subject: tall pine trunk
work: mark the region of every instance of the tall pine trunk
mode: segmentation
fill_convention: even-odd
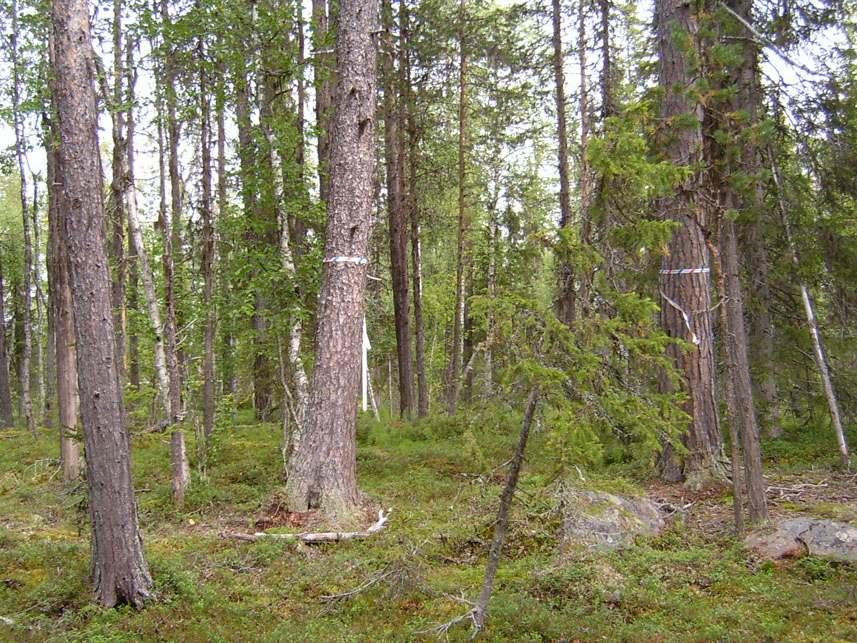
[[[395,66],[395,53],[392,35],[393,21],[391,0],[385,0],[382,9],[385,34],[383,59],[384,93],[384,133],[391,281],[394,309],[394,318],[396,335],[400,415],[408,418],[413,412],[413,378],[412,373],[410,319],[408,300],[408,272],[407,249],[408,233],[404,191],[404,162],[400,99]]]
[[[669,481],[687,480],[692,484],[700,484],[711,478],[722,479],[722,468],[719,461],[722,445],[718,424],[714,382],[714,369],[708,253],[706,245],[704,212],[699,201],[702,188],[698,171],[702,153],[702,109],[688,92],[697,74],[694,52],[698,37],[698,17],[696,5],[679,0],[656,0],[657,43],[659,58],[659,83],[663,90],[660,112],[661,121],[667,124],[660,147],[667,159],[677,166],[689,169],[688,175],[674,189],[672,194],[659,200],[658,208],[661,218],[675,222],[677,227],[669,244],[668,253],[662,262],[659,284],[661,296],[661,323],[669,335],[689,342],[690,348],[671,346],[668,350],[687,387],[687,401],[683,407],[691,419],[683,439],[689,453],[680,461],[669,446],[665,446],[660,465],[662,477]]]
[[[151,595],[152,583],[144,558],[131,476],[129,440],[125,425],[123,403],[115,359],[115,341],[103,227],[105,215],[102,200],[101,169],[97,136],[97,115],[92,73],[89,9],[85,0],[53,0],[52,19],[55,41],[54,95],[58,120],[60,204],[61,231],[65,236],[76,341],[78,377],[87,461],[92,557],[91,573],[95,600],[104,607],[124,602],[138,607]]]
[[[425,336],[422,312],[422,267],[419,214],[417,208],[417,158],[418,136],[414,113],[414,100],[411,76],[410,43],[410,18],[406,0],[400,0],[400,47],[402,51],[400,71],[401,83],[404,90],[404,119],[407,129],[407,172],[405,180],[405,191],[406,207],[410,228],[414,321],[414,369],[416,374],[417,392],[417,412],[419,417],[425,417],[428,413],[428,387],[425,368]]]
[[[296,511],[319,507],[341,524],[356,519],[359,498],[357,489],[355,427],[359,381],[360,350],[362,342],[363,296],[365,290],[373,192],[372,178],[374,173],[375,49],[372,33],[378,28],[378,0],[341,0],[337,38],[337,79],[336,104],[331,131],[330,186],[330,203],[325,245],[323,277],[319,296],[318,327],[316,339],[316,361],[311,381],[309,406],[304,427],[294,436],[288,458],[286,492],[289,506]]]

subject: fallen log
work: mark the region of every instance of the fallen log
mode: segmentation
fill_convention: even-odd
[[[335,542],[367,538],[381,531],[388,521],[392,508],[385,511],[381,509],[378,513],[378,520],[365,530],[349,532],[306,532],[297,534],[256,532],[251,534],[236,532],[222,532],[221,537],[250,542],[266,539],[273,539],[288,542],[300,542],[308,544],[313,544],[327,542]]]

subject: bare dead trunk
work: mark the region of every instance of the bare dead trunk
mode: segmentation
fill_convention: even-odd
[[[150,596],[152,583],[144,558],[131,476],[129,441],[125,426],[123,402],[115,361],[115,341],[103,228],[104,214],[97,130],[97,116],[93,83],[88,4],[83,0],[53,0],[52,17],[55,45],[53,92],[58,120],[60,204],[61,230],[65,235],[76,341],[78,377],[87,459],[87,476],[91,525],[92,580],[95,599],[102,607],[124,602],[140,607]]]
[[[400,98],[395,67],[395,53],[391,32],[393,27],[392,6],[391,0],[384,0],[382,10],[385,34],[383,59],[384,93],[384,132],[391,281],[394,309],[394,317],[396,337],[400,415],[409,418],[413,411],[413,384],[411,350],[410,315],[408,303],[408,267],[407,258],[408,224],[405,210],[403,148]]]
[[[359,499],[357,488],[355,430],[362,339],[363,295],[365,289],[373,191],[374,153],[373,136],[375,108],[375,48],[372,36],[378,25],[378,0],[341,0],[337,41],[338,84],[331,140],[331,159],[330,203],[326,237],[324,267],[319,299],[316,362],[311,381],[309,406],[304,430],[293,439],[287,469],[286,493],[290,507],[297,511],[319,506],[336,521],[349,522],[354,519]]]
[[[469,217],[466,204],[466,182],[467,122],[467,55],[465,41],[465,0],[460,0],[458,20],[459,58],[459,71],[458,138],[458,229],[456,259],[456,278],[452,341],[449,363],[447,369],[447,412],[451,415],[455,413],[460,389],[460,379],[464,356],[465,293],[466,289],[465,279],[467,243],[469,228]]]
[[[849,449],[844,434],[838,400],[833,385],[827,360],[822,337],[819,328],[813,300],[805,283],[801,282],[799,287],[813,346],[813,354],[828,404],[832,426],[836,437],[839,453],[840,465],[844,471],[849,469],[850,461]],[[777,192],[778,207],[790,249],[792,262],[799,273],[800,260],[799,253],[791,231],[791,227],[787,214],[785,198],[777,167],[771,154],[771,170]]]
[[[501,495],[492,541],[487,560],[485,574],[480,592],[473,610],[473,619],[476,631],[480,630],[484,627],[488,605],[493,589],[493,585],[499,565],[509,520],[509,514],[518,482],[520,471],[524,461],[524,456],[529,437],[530,429],[538,402],[539,395],[538,388],[534,387],[528,396],[517,446],[510,465],[503,491]]]
[[[708,479],[722,480],[723,474],[719,461],[722,445],[718,424],[714,385],[714,366],[708,257],[704,228],[706,224],[698,199],[701,188],[698,172],[694,171],[667,197],[660,199],[658,208],[662,217],[679,225],[669,244],[668,253],[662,263],[659,283],[661,294],[661,323],[668,334],[691,343],[689,349],[671,346],[668,350],[687,386],[688,399],[683,408],[690,417],[690,424],[683,440],[689,452],[682,462],[678,462],[670,447],[665,448],[661,460],[661,475],[668,481],[688,480],[691,484],[701,484]],[[661,147],[665,157],[677,166],[695,169],[700,166],[702,150],[702,109],[684,88],[690,87],[697,73],[692,52],[687,51],[687,42],[696,43],[698,28],[697,8],[681,0],[658,0],[656,4],[657,41],[659,57],[659,82],[664,91],[660,111],[661,120],[668,125]]]

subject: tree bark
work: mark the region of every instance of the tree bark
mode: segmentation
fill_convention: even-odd
[[[466,289],[465,279],[467,243],[469,228],[469,217],[466,204],[466,163],[467,141],[467,66],[468,62],[465,39],[465,0],[460,0],[458,17],[459,65],[458,143],[458,225],[456,259],[456,280],[452,340],[449,364],[447,368],[447,412],[451,415],[455,413],[460,389],[460,379],[464,356],[465,297]]]
[[[667,446],[662,454],[660,466],[662,477],[670,482],[685,479],[692,484],[700,484],[709,478],[722,479],[723,474],[719,459],[722,443],[718,425],[714,385],[714,370],[708,255],[705,238],[705,219],[698,200],[701,188],[698,170],[701,164],[702,144],[702,109],[687,93],[697,73],[692,53],[688,51],[684,36],[692,43],[697,42],[698,16],[696,6],[680,0],[658,0],[656,4],[657,42],[659,58],[659,82],[664,91],[660,111],[661,119],[666,125],[661,147],[666,158],[678,167],[689,168],[689,174],[669,196],[660,199],[658,206],[662,218],[676,222],[677,228],[669,244],[668,253],[662,263],[659,283],[662,297],[661,322],[668,335],[690,342],[688,349],[671,346],[668,350],[686,384],[688,397],[684,409],[691,418],[687,433],[682,438],[689,451],[683,462],[678,462],[672,450]]]
[[[20,62],[18,58],[18,9],[17,0],[12,0],[11,17],[10,53],[13,77],[12,88],[12,111],[15,139],[15,153],[20,179],[20,200],[22,212],[24,251],[24,260],[19,309],[23,334],[18,366],[18,373],[20,397],[19,402],[21,416],[27,428],[35,437],[36,429],[31,392],[31,367],[33,335],[31,315],[31,281],[33,261],[33,248],[31,239],[24,155],[26,141],[20,103],[21,80],[20,75]]]
[[[414,98],[411,78],[410,41],[410,19],[406,0],[400,0],[400,22],[402,59],[400,72],[405,93],[404,106],[408,138],[407,145],[406,205],[410,225],[414,319],[414,364],[417,382],[417,412],[419,417],[425,417],[428,413],[429,399],[425,368],[425,337],[422,310],[422,275],[419,214],[417,207],[417,157],[418,135],[414,113]]]
[[[560,209],[560,229],[570,230],[573,222],[571,217],[566,103],[564,72],[564,54],[562,42],[562,29],[561,0],[552,0],[552,16],[553,34],[552,38],[553,54],[552,62],[555,87],[554,91],[557,122],[557,157],[560,185],[559,201]],[[576,316],[575,303],[575,279],[572,264],[567,260],[563,260],[559,270],[559,292],[557,306],[559,319],[570,325]]]
[[[163,332],[167,370],[169,375],[170,422],[177,422],[182,415],[181,382],[182,361],[177,344],[178,319],[176,309],[176,298],[177,280],[175,254],[181,250],[181,234],[182,186],[178,154],[180,128],[176,113],[176,102],[177,72],[173,52],[167,43],[163,63],[164,82],[161,86],[164,98],[168,144],[168,169],[170,185],[170,214],[168,219],[163,196],[159,220],[162,233],[163,249],[162,261],[163,269],[165,310]],[[165,28],[171,26],[167,0],[161,0],[160,8],[162,22]],[[159,147],[162,147],[159,128]]]
[[[818,369],[829,410],[832,425],[837,442],[840,464],[843,470],[848,471],[850,463],[850,455],[842,424],[840,408],[831,377],[822,336],[820,332],[814,305],[810,292],[805,283],[799,282],[802,300],[813,346],[813,355]],[[780,180],[778,170],[772,155],[771,162],[771,169],[777,193],[777,203],[790,251],[792,262],[799,273],[800,257],[787,214],[782,184]]]
[[[745,137],[741,152],[742,171],[753,179],[745,205],[751,214],[750,222],[742,223],[739,229],[745,242],[745,256],[748,264],[750,349],[756,366],[761,422],[767,434],[774,438],[782,434],[774,356],[775,332],[771,312],[773,301],[770,289],[770,264],[763,224],[766,213],[764,186],[761,180],[762,166],[761,150],[751,134]],[[761,119],[762,105],[762,92],[758,62],[758,46],[753,33],[740,41],[742,57],[736,78],[734,102],[736,111],[746,114],[749,128],[757,128]],[[749,24],[753,23],[752,0],[728,0],[727,5],[734,13]]]
[[[400,99],[395,66],[395,53],[392,35],[393,21],[391,0],[385,0],[382,8],[385,34],[383,59],[384,91],[384,132],[391,281],[394,309],[394,317],[396,336],[400,413],[402,417],[410,417],[413,411],[413,382],[411,352],[410,316],[408,302],[408,273],[407,250],[408,234],[404,190],[404,161]]]
[[[215,242],[212,212],[211,141],[210,102],[203,41],[200,39],[198,45],[200,120],[200,128],[202,199],[201,203],[202,239],[203,303],[205,319],[203,345],[203,431],[206,441],[210,439],[214,429],[215,409],[215,375],[214,344],[216,332],[216,318],[214,302],[214,268]]]
[[[59,136],[60,228],[65,235],[76,341],[78,376],[87,460],[87,476],[92,537],[92,581],[96,601],[103,606],[113,606],[122,601],[138,607],[150,596],[152,583],[143,555],[131,475],[129,441],[125,426],[123,403],[115,362],[114,333],[103,225],[104,215],[97,131],[97,116],[93,83],[88,5],[84,0],[53,0],[52,19],[55,42],[55,68],[53,72]]]
[[[121,382],[124,380],[126,322],[125,301],[126,259],[124,254],[125,248],[125,203],[127,199],[125,192],[130,187],[127,183],[127,140],[124,133],[125,125],[125,115],[120,106],[123,102],[123,84],[125,77],[123,68],[122,27],[122,0],[113,0],[113,71],[114,83],[111,109],[113,150],[112,155],[112,177],[109,204],[109,219],[111,234],[109,249],[112,261],[111,290],[111,298],[116,336],[116,362]]]
[[[333,103],[333,88],[334,60],[329,51],[332,46],[330,34],[330,19],[328,13],[327,0],[312,0],[312,40],[314,52],[314,80],[316,96],[315,107],[318,136],[317,146],[318,162],[319,196],[326,209],[329,205],[329,189],[330,129],[330,120]]]
[[[307,420],[302,431],[294,436],[288,460],[287,498],[291,509],[299,511],[319,506],[336,521],[347,522],[353,519],[359,499],[357,488],[355,430],[359,381],[360,350],[362,341],[363,297],[366,280],[368,243],[371,229],[372,181],[374,168],[373,139],[375,108],[375,48],[372,35],[378,28],[378,0],[342,0],[336,46],[338,83],[331,141],[330,207],[326,235],[324,269],[319,297],[318,328],[316,342],[316,364],[312,376]]]
[[[217,130],[217,186],[218,220],[224,225],[229,217],[227,195],[226,148],[225,87],[221,86],[216,94]],[[225,321],[221,314],[221,356],[220,360],[222,381],[222,390],[223,394],[232,396],[234,405],[234,397],[237,391],[237,384],[234,367],[234,340],[231,321]],[[228,246],[221,243],[219,247],[219,286],[221,299],[225,306],[230,301],[231,289],[227,273],[230,262],[230,254]],[[225,71],[221,62],[221,83],[225,85]]]
[[[744,316],[743,293],[740,277],[736,235],[734,222],[726,220],[722,222],[721,236],[723,268],[725,275],[725,299],[723,303],[727,323],[724,328],[726,349],[732,353],[735,370],[727,375],[734,385],[741,426],[741,436],[750,523],[757,524],[765,521],[768,516],[758,430],[750,372]]]
[[[127,222],[127,205],[134,196],[130,193],[134,188],[134,146],[135,124],[134,112],[135,90],[137,74],[134,65],[134,42],[129,35],[125,46],[126,60],[125,68],[128,106],[126,130],[126,166],[128,173],[128,188],[125,193],[126,203],[126,224]],[[139,304],[138,286],[139,282],[139,267],[129,231],[127,259],[128,263],[128,295],[127,308],[137,312]],[[131,327],[128,333],[128,361],[129,381],[136,391],[140,391],[140,367],[139,340],[135,330]],[[136,198],[133,205],[136,206]]]
[[[13,409],[12,405],[11,392],[10,376],[8,364],[8,353],[5,308],[5,294],[2,265],[0,265],[0,427],[5,428],[14,426]]]

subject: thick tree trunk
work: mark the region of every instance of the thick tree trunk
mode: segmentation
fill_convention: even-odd
[[[466,290],[465,275],[467,259],[466,255],[469,230],[469,216],[466,203],[467,103],[468,99],[467,72],[467,54],[465,40],[465,0],[460,0],[458,20],[459,58],[459,71],[458,138],[458,228],[456,258],[456,278],[452,341],[449,363],[447,369],[447,412],[451,415],[455,413],[460,389],[460,379],[464,356],[465,297]]]
[[[319,297],[318,328],[316,342],[316,364],[312,376],[307,420],[301,432],[293,436],[291,453],[288,458],[287,498],[292,509],[298,511],[318,506],[339,522],[349,522],[355,517],[359,496],[357,491],[355,433],[363,311],[363,296],[366,280],[368,243],[371,229],[372,179],[374,169],[375,49],[372,35],[378,27],[378,0],[341,0],[337,47],[338,82],[331,140],[331,159],[330,204],[325,246],[324,269]]]
[[[552,38],[553,52],[552,64],[553,64],[555,106],[557,121],[557,134],[558,166],[560,185],[559,201],[560,209],[560,229],[570,230],[573,223],[571,217],[566,103],[564,72],[564,54],[562,42],[562,29],[561,0],[552,0],[552,16],[553,34]],[[572,265],[568,260],[563,260],[559,270],[559,289],[557,305],[558,316],[565,324],[571,324],[576,315],[575,304],[575,278]]]
[[[5,310],[5,293],[2,268],[0,264],[0,428],[12,427],[14,424],[11,390],[10,376],[8,364],[8,351]]]
[[[88,5],[84,0],[53,0],[52,11],[55,48],[54,90],[59,129],[59,166],[61,229],[65,234],[74,318],[79,386],[87,459],[87,476],[91,525],[92,581],[96,601],[105,607],[125,602],[138,607],[151,595],[152,582],[144,559],[131,477],[129,442],[124,421],[123,403],[115,361],[114,334],[103,226],[104,215],[97,131],[97,116],[93,83]]]
[[[417,383],[417,412],[419,417],[425,417],[428,413],[428,388],[425,369],[425,337],[422,313],[422,276],[419,217],[416,198],[417,186],[417,142],[418,136],[414,114],[414,102],[412,82],[409,40],[410,36],[410,19],[406,0],[400,0],[400,46],[402,53],[400,73],[405,93],[404,106],[408,140],[407,147],[406,206],[410,226],[414,319],[414,365]]]
[[[658,0],[656,4],[657,39],[659,58],[659,82],[664,92],[660,111],[661,119],[667,126],[661,148],[665,156],[677,166],[692,169],[691,174],[675,188],[674,193],[658,202],[661,217],[678,224],[661,267],[660,283],[661,297],[661,323],[669,336],[680,338],[692,344],[689,349],[672,346],[668,351],[686,383],[688,398],[684,408],[690,417],[690,425],[683,439],[689,452],[680,464],[671,449],[665,448],[661,461],[661,475],[670,482],[684,479],[698,485],[710,478],[722,479],[722,469],[719,460],[722,444],[717,418],[714,384],[714,370],[708,254],[705,239],[703,212],[697,203],[701,187],[696,169],[700,164],[702,151],[701,108],[687,92],[697,73],[687,42],[693,43],[697,40],[698,23],[697,8],[681,0]]]
[[[400,415],[408,418],[413,412],[413,384],[411,350],[410,315],[408,301],[408,263],[407,258],[408,226],[404,190],[404,161],[399,90],[394,62],[395,54],[392,36],[393,21],[391,0],[385,0],[382,9],[385,34],[385,50],[383,56],[384,94],[384,131],[391,280],[396,335]]]
[[[20,179],[20,201],[22,210],[24,263],[20,295],[19,309],[23,334],[18,364],[19,396],[20,414],[28,430],[35,436],[36,429],[31,392],[31,367],[33,335],[31,315],[31,283],[33,260],[33,249],[31,237],[24,156],[25,140],[23,117],[20,111],[20,97],[21,83],[20,62],[18,58],[18,9],[17,0],[12,0],[11,13],[12,32],[10,38],[10,51],[13,77],[12,88],[12,111],[15,139],[15,153]]]

